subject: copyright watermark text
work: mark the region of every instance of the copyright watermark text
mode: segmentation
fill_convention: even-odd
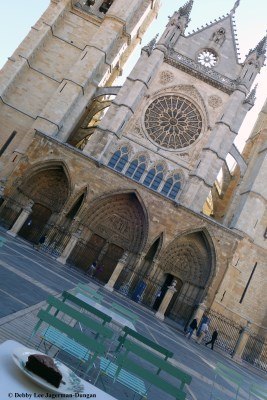
[[[9,399],[15,398],[13,399],[89,399],[96,398],[96,394],[88,393],[83,393],[63,394],[43,393],[32,393],[20,392],[22,393],[16,392],[11,392],[7,394]]]

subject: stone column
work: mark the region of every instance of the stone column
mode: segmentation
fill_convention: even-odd
[[[243,352],[246,346],[247,342],[249,338],[249,329],[251,322],[249,321],[247,321],[247,325],[240,331],[240,335],[232,355],[232,358],[238,361],[241,361]]]
[[[8,234],[11,236],[16,237],[18,233],[27,219],[31,213],[32,211],[32,207],[34,203],[33,201],[29,201],[28,205],[22,210],[19,216],[11,228],[11,229],[7,231],[7,235]]]
[[[108,282],[107,283],[104,287],[106,289],[112,292],[114,290],[114,286],[120,274],[126,263],[129,253],[127,252],[125,252],[119,260]]]
[[[78,229],[71,237],[65,248],[62,253],[56,260],[64,265],[66,264],[66,262],[72,251],[76,245],[81,235],[81,229]]]
[[[134,268],[134,271],[137,272],[138,272],[139,268],[140,270],[141,265],[144,260],[146,253],[142,252],[138,255],[138,260]]]
[[[106,253],[107,253],[110,242],[108,241],[106,241],[100,252],[100,253],[97,259],[97,263],[101,263]]]
[[[192,319],[197,319],[198,323],[199,324],[207,308],[207,307],[204,301],[203,303],[199,304],[199,305],[194,314]]]
[[[0,198],[3,198],[4,196],[5,185],[3,181],[1,179],[0,184]]]
[[[157,259],[155,260],[153,260],[151,264],[150,270],[148,274],[149,278],[152,278],[153,276],[156,272],[158,268],[159,262],[159,260]]]
[[[173,296],[176,292],[177,291],[175,287],[176,285],[176,280],[173,280],[171,286],[168,286],[168,289],[165,295],[159,308],[159,309],[155,315],[158,319],[163,320],[164,320],[165,316],[164,315],[168,306],[169,306],[171,300]]]

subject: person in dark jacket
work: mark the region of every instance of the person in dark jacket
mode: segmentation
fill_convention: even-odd
[[[217,339],[218,335],[218,331],[215,329],[212,334],[212,337],[210,341],[205,344],[205,346],[206,346],[210,344],[211,344],[211,348],[212,350],[214,349],[214,345]]]
[[[197,329],[197,324],[198,322],[196,318],[194,319],[193,320],[189,326],[189,328],[187,332],[186,333],[186,337],[187,335],[188,339],[190,339],[195,329],[196,331]]]

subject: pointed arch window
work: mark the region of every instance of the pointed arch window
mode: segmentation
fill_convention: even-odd
[[[126,176],[130,177],[135,180],[139,182],[145,170],[146,166],[146,160],[145,156],[141,156],[143,155],[140,156],[132,161],[129,166],[126,172]]]
[[[173,176],[167,179],[161,191],[162,194],[174,200],[176,197],[178,193],[181,188],[181,178],[179,174],[174,174]]]
[[[121,172],[128,161],[128,148],[125,146],[123,146],[123,147],[115,152],[111,158],[108,164],[108,166],[120,172]]]
[[[157,165],[157,166],[150,169],[147,174],[143,182],[145,186],[152,188],[153,190],[157,190],[163,179],[163,171],[164,169],[162,165]]]

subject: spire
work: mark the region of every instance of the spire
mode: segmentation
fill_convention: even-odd
[[[233,13],[231,14],[235,13],[236,10],[240,4],[240,0],[237,0],[234,5],[235,6],[231,9],[230,13]]]
[[[149,43],[142,48],[143,51],[147,52],[149,56],[150,56],[155,47],[157,41],[158,35],[158,33]]]
[[[267,42],[267,36],[265,36],[258,44],[255,49],[257,53],[258,56],[265,55]]]
[[[169,19],[169,23],[168,21],[167,27],[171,27],[170,26],[178,28],[181,32],[184,32],[188,25],[190,21],[190,15],[193,5],[194,0],[189,0],[181,7],[174,13],[172,17],[168,17]]]
[[[190,14],[192,10],[194,0],[189,0],[184,6],[180,7],[181,8],[177,11],[179,12],[181,16],[185,16],[189,18]]]
[[[253,53],[255,53],[258,59],[261,56],[265,56],[267,43],[267,35],[265,35],[262,39],[257,45],[254,49],[250,49],[250,50],[247,57]]]
[[[252,90],[248,95],[244,101],[245,104],[249,104],[251,107],[251,109],[254,105],[256,100],[256,93],[257,87],[258,85],[256,84]]]

